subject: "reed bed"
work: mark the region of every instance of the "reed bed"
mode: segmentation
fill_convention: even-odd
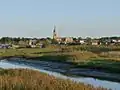
[[[81,83],[76,83],[69,80],[66,80],[58,79],[52,76],[42,73],[40,73],[40,72],[27,69],[0,69],[0,90],[108,90],[100,87],[96,88],[90,85],[85,85]]]

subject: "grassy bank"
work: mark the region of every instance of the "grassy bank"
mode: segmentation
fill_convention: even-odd
[[[50,61],[66,63],[69,63],[74,65],[74,67],[86,68],[98,70],[113,73],[120,73],[120,50],[119,52],[120,47],[116,46],[109,47],[101,46],[69,46],[49,46],[51,47],[43,48],[44,49],[36,48],[31,48],[13,49],[0,49],[0,57],[11,57],[11,56],[15,57],[20,56],[28,59]]]
[[[66,80],[56,79],[55,77],[47,75],[48,74],[39,73],[38,71],[34,71],[26,69],[10,69],[8,70],[0,69],[0,90],[106,90],[102,88],[94,88],[93,86],[89,85],[85,85],[81,83],[77,84],[79,83],[70,82],[72,81]]]

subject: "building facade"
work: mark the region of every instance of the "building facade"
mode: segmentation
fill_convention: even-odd
[[[54,26],[53,33],[53,40],[55,40],[59,43],[66,43],[64,44],[69,43],[73,43],[73,38],[71,37],[59,37],[57,34],[56,30],[56,26]]]

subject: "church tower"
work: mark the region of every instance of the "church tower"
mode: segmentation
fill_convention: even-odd
[[[57,26],[54,26],[53,35],[53,39],[57,39],[56,27]]]

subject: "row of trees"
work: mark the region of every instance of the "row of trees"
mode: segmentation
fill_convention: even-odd
[[[18,38],[20,37],[16,38],[7,37],[3,37],[0,39],[0,43],[4,44],[8,43],[9,44],[16,44],[20,42],[18,41],[25,41],[25,42],[29,40],[29,38]]]
[[[5,44],[5,43],[14,44],[18,44],[20,40],[21,41],[28,42],[31,38],[27,38],[21,37],[23,38],[17,37],[19,38],[13,37],[15,38],[11,37],[3,37],[0,39],[0,43]],[[48,38],[33,38],[32,39],[40,41],[48,41],[49,43],[53,41],[51,38],[47,37]],[[101,41],[103,41],[113,39],[117,39],[115,40],[120,39],[120,37],[103,37],[98,39]],[[86,38],[85,38],[87,42],[89,42],[93,39],[89,37],[88,37]],[[73,40],[80,40],[84,38],[79,37],[77,38],[73,38]]]
[[[47,44],[52,42],[49,42],[53,40],[50,38],[39,38],[41,39],[35,38],[27,38],[21,37],[23,38],[17,37],[19,38],[13,37],[15,38],[11,37],[4,37],[0,38],[0,43],[3,44],[28,44],[31,39],[36,40],[36,43],[40,43],[39,42]]]

